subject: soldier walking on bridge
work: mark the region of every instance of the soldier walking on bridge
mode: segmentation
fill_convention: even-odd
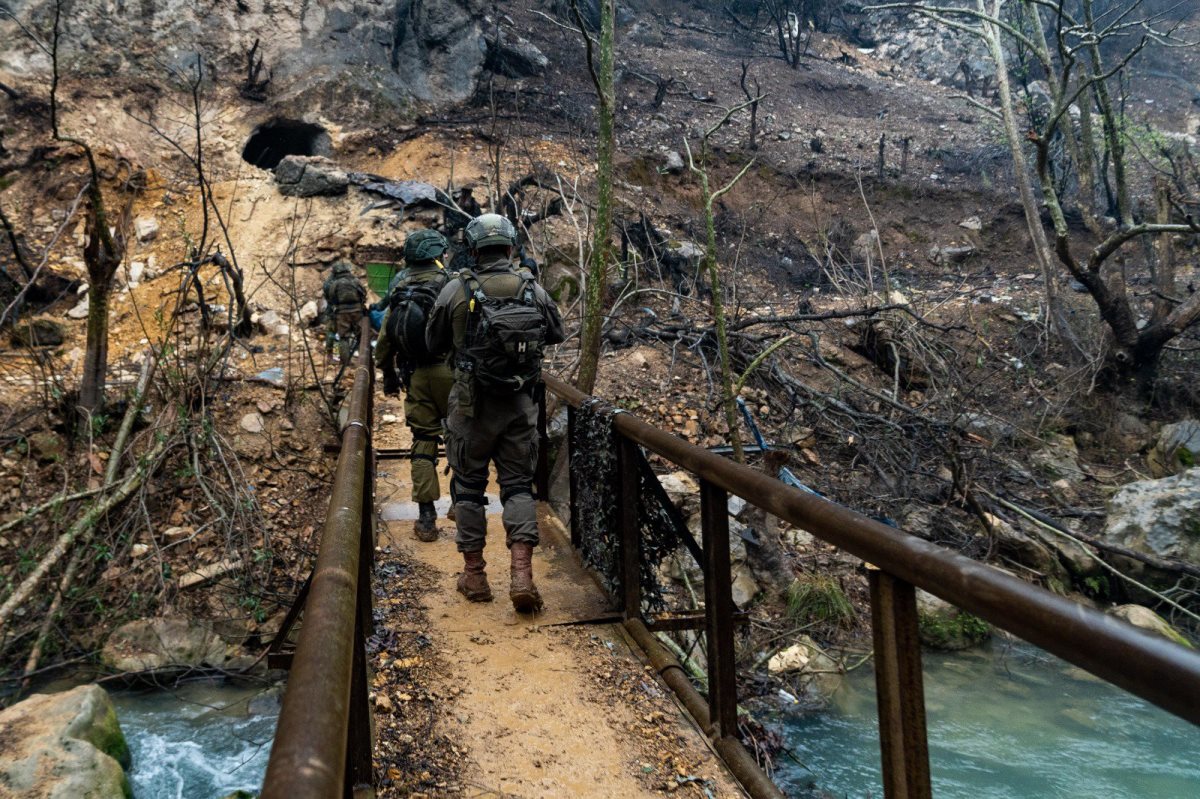
[[[363,314],[366,291],[354,274],[350,263],[343,259],[334,264],[330,277],[324,282],[322,291],[327,304],[327,339],[326,354],[332,353],[333,339],[335,335],[338,340],[339,356],[344,364],[348,362],[352,354],[351,343],[358,335]]]
[[[483,554],[486,541],[485,496],[489,461],[496,463],[503,519],[511,561],[510,599],[519,613],[539,610],[543,604],[532,577],[532,551],[539,539],[532,489],[537,452],[536,405],[532,392],[539,381],[544,346],[564,341],[562,321],[555,303],[527,270],[512,267],[517,237],[511,221],[492,213],[473,219],[466,227],[466,243],[479,267],[462,271],[447,283],[434,307],[426,334],[431,352],[451,351],[455,382],[451,390],[446,424],[447,458],[452,469],[457,518],[457,548],[464,556],[464,570],[457,580],[457,589],[471,601],[491,601]]]
[[[429,314],[448,277],[440,260],[448,246],[441,233],[427,229],[412,232],[404,242],[405,266],[392,281],[385,301],[387,306],[375,350],[375,363],[382,368],[384,395],[394,396],[405,388],[404,410],[406,423],[412,432],[411,465],[413,500],[418,503],[419,514],[414,526],[415,537],[424,543],[437,540],[435,503],[440,497],[440,488],[436,472],[438,447],[453,378],[445,354],[435,355],[428,350],[425,333]]]

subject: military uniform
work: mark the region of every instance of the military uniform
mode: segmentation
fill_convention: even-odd
[[[438,442],[442,436],[442,421],[446,416],[446,404],[454,378],[444,356],[421,364],[397,364],[396,346],[387,332],[390,309],[384,313],[383,323],[376,346],[376,359],[384,373],[384,394],[395,394],[402,381],[396,374],[397,366],[404,375],[404,422],[413,433],[413,502],[418,503],[432,503],[442,497],[437,471]],[[402,271],[392,281],[389,296],[412,283],[445,283],[445,272],[437,262],[415,263]]]
[[[537,456],[537,407],[530,387],[513,393],[485,392],[460,358],[466,342],[470,301],[462,276],[455,276],[446,284],[435,305],[426,331],[431,352],[452,351],[455,381],[450,394],[446,430],[447,457],[453,473],[457,518],[456,545],[467,561],[467,575],[474,567],[470,556],[478,556],[478,573],[483,579],[481,590],[465,591],[461,578],[459,589],[471,599],[491,596],[483,572],[482,552],[486,539],[485,499],[489,461],[496,464],[507,544],[513,552],[515,573],[518,550],[527,555],[539,541],[532,487]],[[491,213],[476,220],[502,220],[510,235],[507,253],[490,244],[481,252],[479,264],[474,273],[480,290],[490,299],[515,298],[527,283],[528,272],[514,268],[510,260],[515,234],[507,220]],[[545,345],[564,341],[563,324],[556,305],[542,287],[534,284],[534,299],[546,323]],[[539,608],[541,603],[529,576],[529,586]]]
[[[352,339],[358,335],[366,297],[366,291],[353,273],[351,265],[345,261],[335,263],[330,277],[324,282],[322,291],[327,304],[327,331],[331,336],[326,348],[328,354],[332,349],[332,334],[339,338],[339,355],[343,362],[348,361],[352,353],[350,348]]]

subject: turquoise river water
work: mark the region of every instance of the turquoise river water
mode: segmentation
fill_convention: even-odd
[[[933,793],[939,799],[1200,799],[1200,728],[1164,712],[1030,645],[996,642],[985,648],[962,653],[923,655]],[[781,757],[776,778],[794,796],[808,796],[813,787],[838,798],[882,797],[874,676],[868,664],[852,672],[827,713],[782,715],[778,720],[797,761]]]
[[[223,683],[197,682],[168,691],[112,694],[120,723],[131,750],[132,766],[128,774],[135,799],[219,799],[239,789],[257,794],[260,790],[279,712],[277,691],[260,687],[236,687]]]

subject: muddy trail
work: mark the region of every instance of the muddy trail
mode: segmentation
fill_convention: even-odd
[[[611,615],[610,601],[580,564],[558,519],[544,504],[539,507],[540,544],[534,551],[534,574],[546,607],[534,616],[517,615],[507,599],[508,567],[494,479],[489,489],[487,568],[495,601],[471,604],[453,588],[462,562],[454,544],[454,523],[446,519],[449,477],[442,475],[438,541],[422,544],[412,535],[417,506],[411,502],[408,459],[378,460],[376,498],[380,522],[375,590],[378,612],[373,661],[373,700],[377,737],[375,761],[380,796],[436,795],[547,797],[643,797],[670,791],[683,796],[741,797],[745,794],[619,624],[588,624],[589,620]],[[380,427],[379,447],[408,447],[410,431],[401,422]],[[381,400],[376,417],[402,418],[399,400]]]

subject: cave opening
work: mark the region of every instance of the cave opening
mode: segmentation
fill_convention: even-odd
[[[278,118],[257,127],[246,142],[242,154],[243,160],[259,168],[274,169],[283,158],[289,155],[328,156],[332,154],[332,141],[327,131],[319,125],[295,120]]]

